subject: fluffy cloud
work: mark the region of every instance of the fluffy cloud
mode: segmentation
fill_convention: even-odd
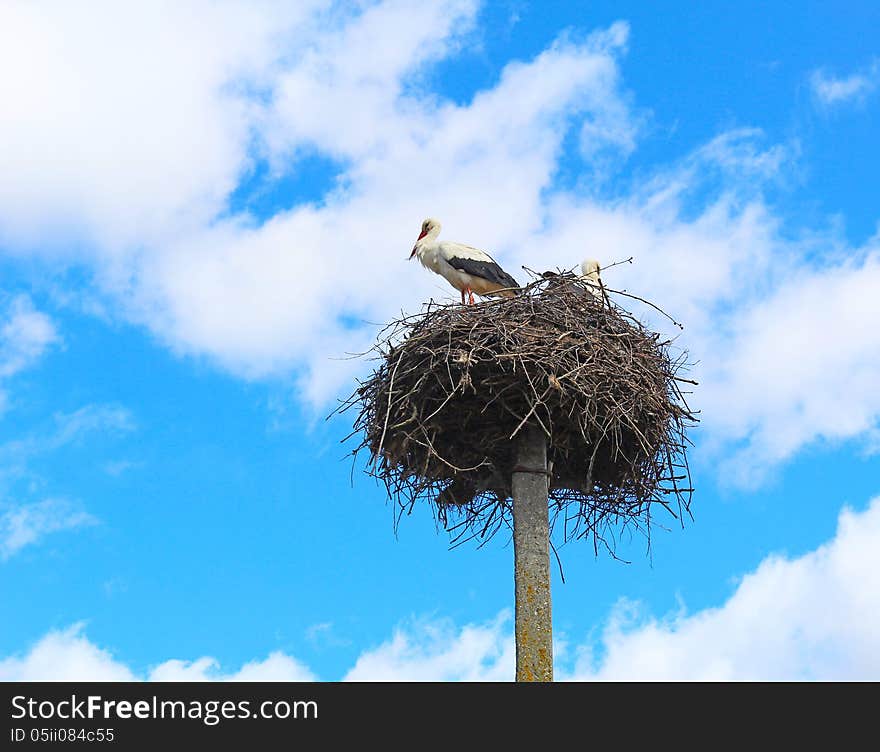
[[[752,572],[742,577],[726,603],[690,614],[683,611],[659,619],[644,613],[637,603],[622,602],[615,608],[598,640],[556,650],[558,679],[581,680],[875,680],[880,674],[880,500],[878,496],[861,512],[843,509],[834,538],[800,557],[769,556]],[[515,654],[509,613],[504,612],[489,622],[458,627],[447,620],[415,620],[396,629],[389,641],[361,653],[345,680],[447,681],[452,680],[493,681],[513,678]],[[66,680],[147,678],[153,680],[314,680],[312,671],[294,658],[278,652],[225,674],[209,656],[192,661],[169,660],[141,675],[89,641],[78,624],[66,630],[49,632],[23,655],[0,660],[0,680]]]
[[[711,411],[718,434],[746,445],[724,461],[730,476],[744,483],[759,482],[766,468],[792,456],[802,445],[817,440],[838,441],[857,436],[872,437],[880,420],[880,356],[880,333],[864,323],[880,319],[880,300],[875,291],[880,289],[880,245],[874,240],[865,250],[837,264],[818,269],[797,269],[770,294],[737,314],[734,335],[726,339],[727,346],[711,367],[706,367],[705,410]],[[738,409],[724,409],[733,397]]]
[[[187,231],[204,230],[223,209],[241,179],[261,156],[297,156],[304,148],[319,147],[343,154],[369,140],[364,130],[378,131],[384,118],[393,115],[402,78],[424,62],[441,56],[459,29],[466,28],[476,9],[472,0],[429,0],[418,5],[397,1],[364,4],[318,0],[290,3],[197,0],[184,6],[167,0],[129,3],[125,9],[108,0],[90,0],[74,9],[60,2],[14,0],[0,7],[0,66],[9,73],[0,83],[0,167],[7,178],[0,187],[0,239],[21,250],[48,246],[58,253],[99,255],[107,265]]]
[[[315,677],[301,663],[281,653],[272,653],[265,660],[246,663],[237,672],[226,674],[219,672],[216,659],[204,657],[191,662],[170,660],[157,666],[144,675],[139,675],[112,655],[110,651],[97,647],[84,634],[84,625],[80,623],[63,630],[51,631],[30,648],[26,655],[9,657],[0,661],[0,681],[82,681],[87,678],[94,681],[134,681],[142,679],[154,681],[311,681]]]
[[[46,314],[36,310],[28,295],[20,294],[9,299],[0,315],[0,385],[4,381],[35,364],[50,346],[58,342],[60,338],[52,321]],[[0,388],[0,414],[5,408],[8,401],[8,395],[5,389]]]
[[[323,3],[213,2],[201,0],[183,5],[167,0],[120,5],[109,0],[91,0],[76,7],[61,2],[13,0],[0,6],[0,67],[9,72],[0,82],[0,169],[6,178],[0,185],[0,240],[27,248],[47,243],[58,252],[73,248],[111,253],[140,245],[191,224],[208,221],[224,203],[247,164],[247,152],[254,116],[252,87],[259,85],[287,44],[303,43],[291,30],[309,31],[300,21]]]
[[[47,499],[40,502],[15,505],[4,509],[4,505],[0,505],[0,560],[6,560],[26,546],[33,544],[48,534],[96,523],[95,518],[70,501],[59,499]]]
[[[410,681],[445,680],[495,681],[510,679],[514,669],[514,646],[509,632],[510,614],[503,613],[490,623],[456,628],[451,622],[422,620],[397,629],[389,641],[362,654],[344,679],[351,681]],[[53,630],[39,640],[24,654],[0,659],[0,681],[136,681],[313,681],[317,678],[308,667],[293,657],[280,652],[272,652],[267,658],[248,662],[236,671],[223,672],[215,658],[203,657],[190,661],[175,659],[168,660],[144,672],[139,672],[114,657],[111,652],[92,643],[84,633],[84,625],[80,623],[63,630]]]
[[[494,621],[480,625],[469,624],[460,629],[447,621],[417,621],[396,630],[389,641],[362,654],[345,677],[346,681],[495,681],[508,680],[515,672],[515,648],[509,632],[510,614],[502,613]]]
[[[37,311],[28,296],[21,294],[11,298],[0,316],[0,379],[9,377],[29,367],[41,357],[48,347],[59,340],[59,336],[50,318],[44,313]]]
[[[862,101],[875,90],[880,82],[880,60],[875,60],[858,71],[848,76],[838,77],[823,69],[816,70],[811,75],[809,81],[813,95],[818,103],[822,106],[828,108],[840,105],[845,103]]]
[[[78,623],[65,630],[51,631],[43,637],[23,656],[11,656],[0,660],[0,681],[130,681],[135,678],[129,668],[114,659],[110,652],[95,645],[82,633],[83,625]]]
[[[247,663],[234,673],[224,674],[219,669],[219,663],[213,658],[205,657],[189,662],[178,660],[169,660],[152,669],[147,678],[152,681],[313,681],[316,677],[305,665],[281,652],[274,652],[262,661],[252,661]]]
[[[868,680],[880,677],[880,579],[876,555],[880,538],[880,498],[875,498],[863,513],[845,509],[840,516],[836,535],[830,542],[799,558],[771,555],[741,581],[730,599],[719,607],[691,614],[678,614],[662,620],[639,617],[638,612],[624,603],[610,621],[602,640],[602,652],[597,660],[587,650],[574,677],[582,679],[800,680]]]

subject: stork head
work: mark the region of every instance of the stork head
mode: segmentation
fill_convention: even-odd
[[[584,259],[581,264],[581,269],[582,275],[594,280],[598,280],[599,277],[600,265],[598,261],[594,259]]]
[[[423,239],[428,236],[435,237],[439,234],[441,226],[439,221],[433,218],[427,218],[422,223],[420,233],[409,257],[411,259],[416,255],[419,243]]]

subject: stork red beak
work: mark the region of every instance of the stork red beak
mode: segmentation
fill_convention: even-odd
[[[410,260],[416,255],[418,242],[428,234],[428,229],[423,229],[417,239],[416,244],[415,244],[409,257]]]

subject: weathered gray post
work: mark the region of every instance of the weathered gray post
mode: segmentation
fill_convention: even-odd
[[[512,473],[513,516],[514,526],[516,671],[516,681],[553,681],[553,671],[549,541],[547,443],[545,433],[527,425],[518,436],[517,462]]]

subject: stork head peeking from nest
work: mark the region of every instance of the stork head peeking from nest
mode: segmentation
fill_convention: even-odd
[[[581,263],[581,278],[595,297],[602,298],[602,292],[599,272],[601,268],[599,263],[596,259],[586,258]]]

